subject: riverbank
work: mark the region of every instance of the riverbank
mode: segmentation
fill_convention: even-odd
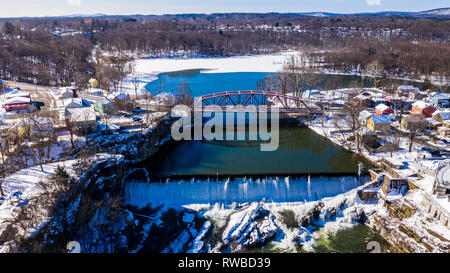
[[[363,147],[358,152],[354,143],[343,142],[339,130],[329,118],[322,124],[321,120],[314,121],[308,126],[318,134],[330,140],[335,144],[364,158],[385,172],[381,175],[388,176],[383,180],[383,189],[378,188],[374,199],[369,202],[361,201],[359,202],[367,217],[367,225],[376,231],[393,246],[393,252],[450,252],[450,229],[446,220],[450,214],[450,205],[446,197],[439,197],[434,194],[433,190],[436,177],[435,173],[439,167],[450,163],[450,159],[439,160],[427,159],[431,156],[421,149],[415,148],[410,152],[407,151],[409,144],[406,139],[400,139],[399,151],[371,153]],[[402,193],[400,189],[396,191],[389,191],[391,180],[403,179],[411,185],[406,193]],[[435,211],[433,215],[428,212]]]

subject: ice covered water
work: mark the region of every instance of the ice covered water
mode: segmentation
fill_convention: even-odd
[[[168,206],[179,206],[191,204],[209,204],[222,203],[228,205],[234,203],[242,203],[265,200],[267,202],[281,202],[312,201],[341,194],[357,187],[369,181],[369,177],[365,176],[339,176],[303,177],[294,178],[280,177],[271,177],[260,179],[240,178],[217,180],[196,180],[157,182],[130,182],[125,185],[125,193],[126,203],[140,207],[144,206],[148,204],[157,205],[164,204]]]

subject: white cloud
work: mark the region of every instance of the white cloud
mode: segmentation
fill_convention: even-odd
[[[376,6],[374,5],[379,6],[381,5],[381,0],[366,0],[367,4],[371,6]]]
[[[81,0],[66,0],[68,5],[71,6],[80,6],[81,4]]]

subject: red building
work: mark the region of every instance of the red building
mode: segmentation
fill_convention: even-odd
[[[375,115],[387,115],[393,113],[393,110],[391,108],[384,104],[380,104],[375,107]]]
[[[430,118],[432,115],[437,109],[430,104],[423,101],[418,101],[413,104],[412,105],[412,110],[411,112],[415,114],[421,114],[427,118]]]
[[[9,98],[4,101],[3,106],[7,112],[21,110],[29,110],[31,105],[31,101],[30,98],[24,97],[11,97],[13,98]]]

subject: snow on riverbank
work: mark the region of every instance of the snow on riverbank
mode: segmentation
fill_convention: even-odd
[[[177,71],[199,69],[205,69],[204,73],[223,73],[246,72],[277,72],[281,70],[286,57],[298,54],[298,52],[291,51],[276,54],[249,56],[223,57],[199,58],[142,58],[138,59],[134,62],[135,66],[135,71],[124,79],[123,84],[123,91],[134,95],[135,90],[132,82],[134,78],[139,78],[139,83],[138,91],[140,95],[147,92],[144,87],[150,82],[157,79],[157,74]]]

